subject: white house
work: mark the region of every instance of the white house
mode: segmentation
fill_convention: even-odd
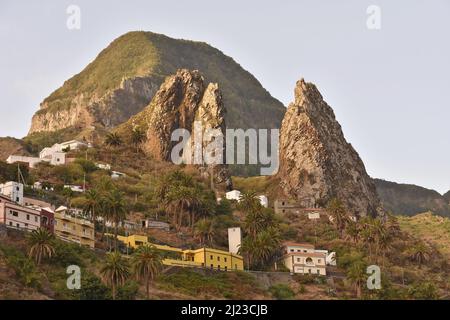
[[[9,198],[7,197],[0,196],[0,223],[6,225],[6,227],[30,231],[40,228],[41,221],[40,220],[41,216],[41,212],[33,209],[24,207],[20,205],[9,201]],[[5,199],[6,201],[2,200]]]
[[[267,196],[263,195],[260,195],[261,196],[258,196],[259,201],[260,199],[260,203],[263,207],[268,208],[269,203],[268,200]]]
[[[336,256],[334,252],[329,254],[327,250],[316,250],[313,244],[301,243],[287,242],[285,245],[285,254],[283,258],[284,265],[293,273],[308,274],[326,275],[326,265],[336,265]]]
[[[238,190],[233,190],[226,193],[226,199],[230,200],[234,200],[238,201],[240,200],[241,192]]]
[[[0,194],[1,194],[7,197],[13,202],[20,204],[18,205],[23,205],[23,199],[24,201],[23,192],[23,188],[24,188],[23,184],[12,181],[1,184],[0,185]]]
[[[70,189],[71,191],[76,192],[84,192],[84,188],[82,186],[76,185],[64,185],[64,188]]]
[[[22,156],[14,155],[10,155],[6,160],[6,162],[9,164],[18,163],[27,163],[30,168],[34,168],[36,164],[37,164],[43,161],[42,159],[35,157]]]
[[[126,174],[116,171],[112,171],[111,176],[112,179],[117,179],[123,177],[127,176],[126,175]]]
[[[95,164],[97,168],[104,170],[111,170],[111,166],[112,165],[108,164],[97,163]]]
[[[326,250],[315,250],[316,252],[323,253],[326,255],[326,265],[335,266],[336,266],[336,253],[334,252],[330,252],[330,253]]]

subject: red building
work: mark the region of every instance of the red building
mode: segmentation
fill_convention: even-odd
[[[44,228],[48,230],[49,232],[54,233],[54,212],[49,209],[50,208],[44,208],[46,209],[41,209],[41,228]]]

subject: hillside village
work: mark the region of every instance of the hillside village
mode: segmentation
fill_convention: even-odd
[[[301,78],[295,84],[293,101],[286,107],[266,90],[257,79],[231,58],[205,43],[171,38],[150,32],[128,32],[115,40],[88,65],[42,101],[32,120],[28,135],[22,139],[0,137],[0,299],[65,299],[69,300],[200,299],[449,299],[450,281],[448,218],[437,218],[432,214],[410,218],[397,216],[390,212],[412,214],[437,208],[444,217],[449,211],[448,197],[415,187],[374,180],[367,172],[361,157],[347,140],[334,112],[315,85]],[[210,151],[206,131],[215,131],[214,142],[225,136],[228,143]],[[175,132],[190,133],[181,152],[172,157],[178,146],[173,138]],[[80,269],[81,275],[79,286],[68,282],[69,272]],[[215,162],[195,161],[199,155],[228,159]]]
[[[113,285],[101,274],[102,260],[117,251],[125,263],[147,247],[154,251],[156,264],[153,286],[154,297],[177,298],[171,290],[189,292],[186,288],[171,287],[171,276],[176,284],[183,274],[192,279],[200,276],[204,285],[224,272],[229,276],[220,279],[226,283],[232,282],[233,273],[243,282],[249,281],[258,288],[258,298],[300,299],[373,298],[382,294],[384,298],[400,298],[424,295],[433,298],[445,296],[447,273],[446,259],[431,245],[402,232],[392,216],[385,222],[347,214],[338,200],[322,207],[303,201],[272,197],[270,189],[250,191],[248,185],[258,188],[259,181],[270,177],[236,179],[235,189],[230,191],[211,190],[208,179],[201,176],[196,169],[186,166],[181,169],[166,163],[142,159],[135,167],[124,165],[129,153],[142,154],[139,149],[121,142],[117,143],[117,136],[111,135],[100,145],[87,144],[80,141],[61,142],[46,150],[41,150],[39,159],[50,159],[59,156],[60,161],[38,161],[10,156],[7,160],[11,179],[0,184],[0,215],[3,252],[12,250],[4,245],[14,238],[24,249],[31,236],[38,237],[39,230],[47,230],[50,241],[62,242],[57,247],[68,245],[78,247],[84,255],[95,255],[95,269],[89,271],[90,279],[102,279],[97,285],[105,289]],[[371,291],[364,288],[365,266],[372,262],[389,268],[389,277],[383,278],[384,290]],[[60,259],[58,253],[39,256],[39,260],[26,250],[25,254],[38,269],[44,264],[51,265]],[[422,280],[427,277],[426,269],[439,271],[437,286]],[[145,290],[136,285],[131,298],[146,297]],[[150,168],[153,174],[139,173],[138,168]],[[221,298],[220,290],[214,289],[214,297]],[[189,186],[195,186],[195,195],[190,195]],[[125,282],[116,284],[123,289],[129,285]],[[383,228],[382,234],[376,235],[376,228]],[[116,287],[113,298],[128,298],[118,296]],[[177,198],[171,198],[170,192],[176,192]],[[66,292],[62,296],[66,298],[74,297]],[[239,297],[232,292],[225,297]],[[194,206],[192,196],[199,201]],[[167,190],[176,185],[177,191]],[[187,193],[180,197],[180,190]],[[17,269],[16,277],[21,277]]]

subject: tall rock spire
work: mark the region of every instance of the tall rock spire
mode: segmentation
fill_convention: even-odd
[[[366,172],[364,165],[358,154],[351,145],[345,139],[340,125],[336,120],[333,110],[327,104],[314,84],[308,83],[302,79],[297,82],[295,90],[295,100],[289,106],[282,122],[280,137],[280,169],[278,175],[280,179],[282,193],[286,196],[303,201],[307,200],[312,205],[324,205],[331,199],[335,197],[340,199],[344,204],[349,212],[359,216],[376,215],[380,212],[380,203],[373,182]]]

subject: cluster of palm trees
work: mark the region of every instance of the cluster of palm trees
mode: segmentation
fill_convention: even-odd
[[[116,251],[107,255],[104,265],[100,271],[102,278],[107,285],[111,287],[113,301],[117,296],[118,289],[133,275],[135,276],[136,280],[144,283],[146,288],[146,293],[148,300],[150,297],[150,288],[151,284],[155,278],[162,270],[162,255],[154,246],[144,245],[138,248],[133,254],[130,259],[122,255]]]
[[[254,268],[259,268],[264,269],[279,258],[281,254],[281,238],[279,228],[279,224],[272,210],[263,207],[260,203],[255,192],[242,192],[239,203],[239,209],[245,213],[245,217],[243,223],[243,229],[245,235],[240,248],[240,253],[246,256],[248,266]]]
[[[162,254],[154,247],[149,245],[145,245],[138,248],[131,257],[131,266],[129,262],[129,258],[122,255],[117,251],[107,254],[104,264],[100,271],[100,273],[105,284],[111,287],[112,297],[115,300],[117,296],[118,289],[129,279],[131,275],[134,275],[137,281],[143,282],[146,288],[146,292],[147,298],[150,298],[150,286],[152,282],[162,269]],[[54,235],[45,229],[41,228],[31,232],[28,238],[29,247],[28,254],[36,263],[39,266],[44,259],[49,259],[55,256],[55,240]]]
[[[394,240],[400,238],[400,228],[397,220],[392,214],[387,214],[383,217],[375,217],[366,216],[356,221],[350,219],[341,201],[337,199],[332,199],[327,208],[327,212],[331,215],[333,223],[341,238],[350,242],[359,247],[360,252],[366,251],[368,260],[384,266],[386,261],[386,254],[392,251]],[[347,278],[353,283],[358,299],[362,294],[362,287],[367,278],[366,267],[367,265],[362,254],[359,258],[352,262],[347,271]],[[422,264],[430,259],[431,255],[431,248],[422,241],[418,241],[404,251],[410,260],[417,263],[421,269]]]
[[[384,217],[376,217],[366,216],[356,221],[351,219],[341,201],[337,199],[332,199],[327,208],[327,212],[331,215],[333,223],[341,238],[349,241],[367,250],[369,259],[375,259],[376,263],[382,262],[384,264],[386,253],[390,252],[392,248],[392,240],[398,235],[400,231],[398,223],[394,216],[388,215]]]
[[[139,153],[141,149],[142,144],[144,143],[147,137],[145,131],[138,127],[134,127],[136,128],[133,128],[130,135],[129,142],[134,146],[136,153]],[[106,135],[105,139],[104,144],[114,150],[120,147],[124,144],[124,141],[122,137],[116,132],[111,132]]]
[[[162,209],[166,212],[174,227],[179,231],[182,227],[186,227],[193,231],[196,224],[200,219],[205,220],[216,212],[216,202],[214,193],[206,190],[204,186],[197,182],[190,176],[178,170],[165,174],[158,182],[156,192],[156,196]]]
[[[124,193],[119,190],[112,182],[109,178],[102,178],[96,186],[96,187],[86,191],[84,196],[85,200],[84,205],[84,210],[94,222],[97,222],[99,216],[101,217],[103,222],[103,234],[105,233],[107,221],[113,222],[115,238],[115,247],[117,250],[117,238],[119,225],[126,218],[127,208],[127,204]]]

